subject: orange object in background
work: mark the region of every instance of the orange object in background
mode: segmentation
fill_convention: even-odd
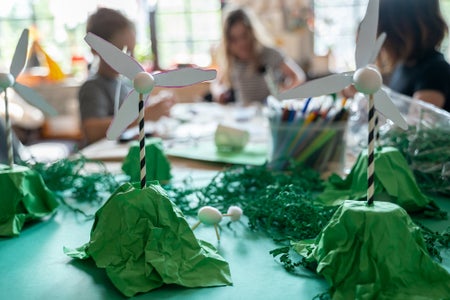
[[[28,62],[26,68],[17,79],[19,83],[30,86],[35,86],[40,84],[44,81],[56,82],[62,80],[66,78],[66,76],[60,67],[47,53],[36,39],[34,39],[28,57]]]
[[[30,53],[27,58],[33,60],[40,64],[37,66],[30,66],[28,65],[26,70],[17,78],[17,82],[27,85],[31,86],[35,86],[39,84],[43,81],[52,81],[50,82],[60,81],[66,78],[66,76],[57,63],[47,54],[39,43],[35,40],[32,45]]]

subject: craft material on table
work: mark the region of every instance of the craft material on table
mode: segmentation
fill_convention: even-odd
[[[269,118],[271,137],[271,143],[270,166],[277,170],[284,170],[290,161],[310,167],[322,172],[332,169],[331,170],[339,172],[344,168],[344,161],[345,155],[347,122],[349,114],[345,98],[337,105],[334,99],[330,100],[331,97],[314,98],[309,98],[305,101],[294,101],[281,103],[274,98],[269,98]]]
[[[95,221],[91,233],[91,238],[89,242],[77,249],[71,249],[65,248],[65,253],[74,258],[84,259],[92,258],[99,268],[105,268],[108,276],[113,283],[125,296],[130,297],[138,293],[147,292],[166,284],[176,284],[187,287],[206,287],[226,285],[232,284],[228,263],[218,254],[216,249],[208,243],[201,240],[197,240],[180,210],[168,199],[164,190],[156,183],[148,183],[144,190],[129,184],[125,184],[120,187],[97,212]]]
[[[383,126],[380,131],[380,144],[384,146],[389,146],[396,147],[403,155],[417,180],[418,184],[423,191],[450,196],[450,113],[426,102],[406,96],[390,91],[391,98],[395,101],[396,105],[402,108],[406,115],[409,125],[408,130],[404,131],[392,126],[388,123]]]
[[[0,236],[14,236],[19,235],[24,225],[27,221],[40,219],[44,217],[49,216],[55,212],[58,205],[56,198],[50,190],[45,185],[40,175],[27,167],[15,165],[12,169],[8,166],[0,164],[0,189],[1,193],[0,202]]]
[[[107,131],[107,137],[115,141],[129,124],[139,117],[139,157],[135,150],[130,154],[140,158],[136,165],[140,167],[139,183],[134,186],[130,183],[122,184],[97,212],[95,221],[92,228],[90,242],[77,249],[66,249],[67,254],[75,258],[93,258],[99,268],[105,268],[110,280],[124,295],[129,297],[138,293],[147,292],[166,284],[176,284],[188,287],[207,287],[232,284],[228,263],[220,256],[212,245],[196,239],[181,211],[168,199],[163,189],[155,182],[147,182],[146,158],[151,154],[162,154],[157,151],[146,154],[146,143],[144,129],[144,96],[149,94],[155,86],[178,87],[213,79],[217,71],[191,68],[185,68],[151,75],[145,72],[143,67],[132,58],[108,42],[89,32],[85,39],[89,44],[103,59],[120,73],[132,80],[134,88],[120,108]],[[167,172],[167,165],[152,166],[153,168],[162,167],[159,171]],[[158,162],[157,158],[151,162]]]
[[[8,151],[8,165],[12,168],[14,163],[13,158],[12,132],[9,111],[9,103],[7,93],[8,88],[12,88],[26,101],[49,115],[56,115],[56,110],[45,101],[40,95],[29,88],[17,82],[16,79],[23,69],[26,63],[28,48],[28,37],[29,33],[28,29],[24,29],[20,37],[13,56],[10,68],[10,73],[0,73],[0,92],[4,92],[5,108],[6,143]]]
[[[170,162],[164,152],[162,142],[160,138],[148,138],[145,140],[146,160],[146,166],[147,170],[146,172],[147,180],[157,180],[161,182],[165,182],[171,180],[171,167]],[[127,156],[124,159],[122,163],[122,169],[124,173],[130,176],[131,182],[138,182],[140,178],[139,161],[138,162],[140,148],[139,143],[136,141],[131,143]]]
[[[236,164],[262,165],[268,160],[268,131],[267,120],[258,113],[262,108],[253,106],[245,107],[230,105],[225,106],[214,103],[192,103],[174,106],[174,118],[183,119],[182,123],[172,129],[170,138],[164,141],[164,152],[169,156],[178,157],[202,161]]]
[[[186,86],[205,81],[214,79],[216,75],[216,70],[205,70],[197,68],[182,68],[159,73],[151,74],[147,73],[144,68],[135,60],[130,56],[126,54],[110,43],[92,33],[88,33],[85,38],[86,42],[109,64],[119,73],[125,76],[133,82],[133,89],[127,97],[117,113],[107,131],[107,138],[117,140],[124,130],[134,121],[138,118],[139,130],[140,162],[140,179],[141,187],[144,188],[146,183],[145,135],[144,116],[144,95],[147,99],[155,86],[176,88],[177,87]]]
[[[374,159],[376,166],[374,177],[374,192],[375,200],[380,201],[387,201],[395,203],[409,212],[417,212],[425,209],[430,201],[420,190],[412,173],[405,159],[402,155],[396,148],[388,147],[380,148],[374,151]],[[358,157],[349,174],[343,180],[338,174],[332,174],[327,180],[324,192],[317,197],[317,202],[324,205],[339,205],[347,199],[362,200],[367,198],[367,169],[368,155],[367,151],[363,151]]]
[[[179,143],[165,149],[166,155],[202,161],[224,163],[228,164],[249,165],[262,165],[267,162],[267,157],[268,153],[266,144],[262,143],[250,143],[243,149],[239,151],[219,151],[216,146],[213,140],[207,140],[205,141],[191,142],[187,144]]]
[[[335,299],[394,299],[398,300],[409,299],[447,299],[450,295],[450,273],[428,255],[419,227],[413,223],[404,209],[392,203],[376,201],[373,206],[367,206],[365,202],[348,200],[340,206],[328,224],[322,231],[315,240],[303,241],[294,244],[294,248],[308,261],[315,264],[317,273],[323,275],[331,287],[331,293]]]
[[[227,126],[228,125],[219,124],[216,129],[214,136],[215,143],[217,150],[223,152],[227,152],[240,151],[244,149],[249,140],[249,132],[241,129],[237,127]]]
[[[0,141],[6,144],[8,166],[0,165],[0,191],[2,201],[0,205],[0,235],[10,236],[19,234],[25,222],[29,220],[36,219],[52,214],[58,205],[53,195],[46,187],[39,174],[26,167],[15,165],[14,159],[11,122],[9,112],[9,103],[7,92],[9,88],[13,89],[26,101],[49,115],[56,115],[55,109],[51,106],[38,94],[31,89],[17,82],[16,79],[23,69],[26,63],[28,48],[28,37],[29,33],[28,29],[24,29],[20,37],[13,56],[10,68],[9,73],[0,73],[0,92],[4,92],[5,108],[5,129],[6,141]]]
[[[378,201],[374,203],[375,179],[375,125],[378,111],[404,130],[409,126],[382,87],[382,78],[375,66],[371,65],[377,57],[384,39],[383,33],[377,38],[379,7],[379,0],[369,0],[366,12],[358,30],[355,57],[357,71],[332,75],[305,83],[279,95],[280,99],[312,97],[337,92],[352,84],[358,92],[368,96],[368,111],[367,190],[366,201],[347,200],[340,206],[330,221],[314,241],[299,242],[303,247],[297,247],[297,252],[314,265],[316,272],[324,275],[330,285],[330,293],[333,298],[352,299],[375,298],[404,299],[414,295],[427,296],[432,282],[436,282],[435,298],[447,298],[450,287],[450,274],[436,263],[425,250],[423,237],[416,233],[418,228],[412,224],[405,210],[396,204]],[[398,268],[400,260],[405,272]],[[409,260],[409,253],[416,259]],[[406,249],[408,256],[404,255]],[[409,274],[419,274],[414,276]]]

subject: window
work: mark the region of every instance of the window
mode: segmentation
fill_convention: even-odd
[[[136,23],[138,43],[134,53],[140,62],[154,58],[151,49],[149,21],[149,6],[156,4],[156,30],[157,42],[153,45],[158,51],[159,65],[163,68],[169,68],[176,64],[191,63],[204,67],[210,64],[210,48],[219,42],[221,31],[221,5],[227,1],[213,0],[137,0],[132,1],[114,0],[81,0],[73,1],[51,0],[10,0],[3,3],[0,12],[0,72],[8,69],[18,39],[23,28],[29,28],[34,24],[38,30],[41,44],[53,59],[57,61],[67,74],[71,71],[71,55],[80,54],[88,58],[91,54],[89,48],[83,41],[87,17],[99,6],[105,6],[121,10]],[[358,25],[364,14],[368,0],[305,0],[310,2],[314,9],[314,54],[322,56],[331,51],[334,63],[330,64],[331,71],[338,72],[354,69],[354,59],[355,35]],[[441,0],[441,7],[444,15],[450,25],[450,0]],[[447,37],[442,48],[448,59],[450,58],[450,50]],[[249,4],[251,0],[241,1],[234,0],[229,2],[244,2]],[[253,0],[256,5],[261,0]]]
[[[86,18],[100,6],[104,6],[120,10],[136,23],[137,33],[137,45],[135,51],[136,58],[142,62],[152,58],[149,22],[149,13],[151,5],[157,4],[156,18],[157,38],[157,46],[159,57],[159,65],[163,68],[168,68],[181,63],[191,63],[201,66],[207,66],[211,63],[210,47],[217,44],[220,38],[221,14],[221,0],[173,0],[167,1],[145,0],[126,1],[116,0],[84,0],[72,1],[50,0],[13,0],[3,3],[0,13],[0,69],[8,70],[15,46],[22,30],[33,25],[37,28],[41,44],[53,59],[57,61],[66,73],[71,73],[71,58],[73,54],[82,55],[88,58],[91,56],[89,48],[84,42]]]
[[[441,0],[440,2],[441,6],[441,10],[444,17],[448,25],[450,26],[450,0]],[[450,50],[449,43],[449,39],[448,35],[444,41],[443,40],[442,49],[443,52],[446,56],[447,60],[449,60],[450,62]]]
[[[354,55],[357,26],[363,17],[367,7],[368,0],[313,0],[315,18],[314,25],[314,51],[316,55],[326,55],[330,50],[334,61],[330,67],[331,71],[340,72],[354,69]],[[450,26],[450,0],[440,0],[442,14]],[[442,45],[442,51],[450,61],[449,39],[447,36]]]
[[[368,0],[314,0],[314,52],[316,55],[323,56],[330,53],[333,61],[330,66],[331,71],[339,72],[354,69],[355,64],[354,59],[355,44],[357,27],[359,23],[362,19],[365,12]]]
[[[221,33],[221,3],[217,0],[173,0],[169,1],[158,1],[156,17],[157,33],[157,45],[160,68],[168,68],[176,64],[187,64],[192,63],[202,67],[208,66],[211,62],[211,57],[210,53],[211,47],[219,42]]]
[[[0,11],[0,70],[8,70],[19,37],[23,29],[35,27],[38,39],[44,49],[62,68],[65,73],[71,73],[71,55],[91,56],[88,45],[84,41],[86,21],[89,15],[96,10],[99,5],[121,10],[138,25],[138,37],[143,40],[142,44],[148,43],[149,39],[145,40],[145,32],[141,32],[147,19],[144,11],[145,5],[144,0],[131,1],[109,0],[82,0],[72,1],[50,0],[12,0],[4,2]],[[34,37],[30,34],[30,45]]]

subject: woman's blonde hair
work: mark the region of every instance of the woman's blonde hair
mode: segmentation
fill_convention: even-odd
[[[233,68],[234,58],[230,51],[230,33],[233,26],[240,23],[244,25],[248,31],[249,35],[252,40],[252,52],[250,64],[255,69],[259,68],[261,64],[260,59],[260,54],[264,46],[271,46],[273,43],[263,26],[256,17],[252,11],[248,8],[228,5],[224,9],[223,14],[222,33],[220,45],[218,49],[218,60],[220,77],[219,79],[225,84],[230,85],[230,77],[231,69]]]

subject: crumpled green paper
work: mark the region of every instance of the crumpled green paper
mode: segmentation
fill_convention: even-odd
[[[294,249],[309,261],[317,263],[317,273],[322,274],[331,286],[331,292],[333,299],[375,299],[379,300],[430,299],[450,299],[450,274],[428,255],[424,241],[419,228],[413,223],[405,210],[395,204],[387,202],[375,202],[373,206],[367,206],[365,202],[359,201],[347,200],[338,209],[330,221],[315,240],[301,241],[293,245]]]
[[[201,240],[197,240],[182,213],[167,197],[162,187],[156,184],[148,184],[144,190],[136,188],[130,183],[126,183],[119,188],[97,212],[91,232],[90,242],[75,250],[64,248],[65,253],[71,257],[84,259],[92,256],[98,268],[105,268],[107,275],[116,287],[125,295],[129,297],[141,292],[147,292],[166,284],[176,284],[188,287],[205,287],[227,285],[232,285],[230,272],[228,263],[219,255],[213,246]]]
[[[431,202],[419,189],[416,181],[404,157],[396,148],[390,147],[380,147],[375,150],[374,156],[375,160],[375,200],[384,200],[398,204],[409,212],[413,212],[421,210]],[[344,180],[336,174],[331,175],[325,185],[324,192],[317,197],[317,202],[324,205],[339,205],[346,199],[365,200],[367,196],[367,167],[368,161],[367,150],[361,152],[351,171]]]
[[[36,172],[24,166],[14,165],[12,169],[8,166],[0,164],[0,236],[14,236],[19,235],[26,221],[41,218],[52,214],[58,206],[58,202],[53,194],[45,185],[40,175]]]
[[[164,154],[162,142],[160,138],[148,138],[145,140],[146,162],[146,175],[147,181],[156,180],[163,182],[171,179],[171,166],[169,161],[165,154]],[[130,176],[132,182],[136,182],[140,181],[140,149],[138,141],[134,141],[130,146],[129,151],[122,164],[122,169],[124,173]]]

